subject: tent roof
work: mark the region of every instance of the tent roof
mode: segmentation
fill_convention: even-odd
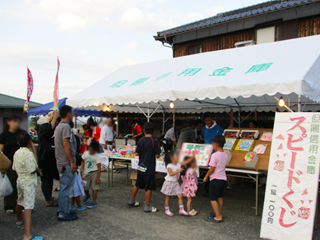
[[[52,111],[51,109],[54,105],[53,101],[42,105],[36,108],[29,110],[29,114],[30,116],[41,115],[46,115],[51,111]],[[63,98],[58,101],[58,107],[64,106],[66,103],[66,99],[68,98]]]
[[[260,111],[275,110],[276,102],[272,95],[290,95],[290,103],[298,104],[298,95],[304,96],[301,103],[307,106],[315,106],[313,101],[320,102],[320,87],[319,83],[320,77],[320,35],[308,37],[231,49],[209,52],[165,60],[142,64],[124,67],[118,70],[67,100],[68,104],[75,107],[86,107],[96,105],[117,105],[110,108],[116,111],[128,110],[128,106],[138,104],[145,107],[149,103],[155,103],[162,102],[163,107],[168,108],[169,101],[175,101],[175,112],[199,112],[200,108],[210,109],[210,111],[221,111],[225,108],[242,107],[243,112],[248,108],[256,108]]]
[[[3,94],[0,94],[0,108],[19,108],[23,109],[23,107],[26,101],[26,99],[23,99],[7,95]],[[40,106],[42,104],[35,102],[29,101],[29,107],[30,109],[33,108]]]
[[[30,116],[43,115],[47,115],[51,110],[52,112],[51,108],[53,107],[54,103],[52,102],[45,104],[33,109],[29,110],[29,114]],[[103,114],[104,113],[100,110],[95,110],[87,109],[89,110],[80,109],[76,109],[78,108],[74,109],[74,116],[102,116]],[[59,108],[65,105],[66,103],[67,98],[64,98],[59,100],[58,105]]]

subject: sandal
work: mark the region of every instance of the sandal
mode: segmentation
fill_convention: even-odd
[[[16,222],[16,225],[19,226],[23,225],[25,223],[22,221],[20,222]]]
[[[12,215],[14,212],[14,210],[6,210],[6,214],[8,215]]]
[[[51,203],[50,204],[46,204],[46,207],[58,207],[58,204],[56,200],[51,200]]]
[[[44,238],[40,236],[31,236],[33,237],[29,240],[43,240]]]

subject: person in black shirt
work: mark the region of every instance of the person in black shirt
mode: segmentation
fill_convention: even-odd
[[[41,178],[41,188],[46,201],[46,207],[57,207],[58,205],[56,200],[52,198],[53,180],[59,180],[59,173],[57,169],[56,161],[55,157],[54,140],[54,130],[60,121],[59,111],[53,111],[48,113],[47,122],[40,125],[38,137],[39,141],[38,154],[39,168],[43,170],[43,175]]]
[[[0,135],[0,150],[13,162],[13,156],[18,149],[19,149],[19,145],[17,143],[17,137],[20,133],[25,131],[20,129],[21,122],[22,120],[20,116],[14,115],[6,119],[7,121],[3,129],[3,131]],[[16,172],[12,169],[12,165],[7,171],[0,171],[4,174],[7,174],[13,188],[12,194],[4,198],[4,207],[6,214],[10,215],[13,214],[16,208],[17,196],[17,191],[16,184],[17,176]],[[36,153],[33,143],[31,150],[35,153]]]
[[[154,139],[152,135],[154,131],[154,126],[151,122],[144,123],[144,137],[140,139],[137,146],[136,153],[139,157],[138,171],[136,184],[133,188],[131,198],[128,205],[133,207],[141,205],[135,199],[136,195],[140,187],[145,189],[145,203],[144,212],[157,212],[158,209],[150,205],[150,201],[153,189],[154,191],[156,188],[155,176],[156,160],[160,155],[160,148],[158,140]]]

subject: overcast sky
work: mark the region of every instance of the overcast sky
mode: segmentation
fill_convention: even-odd
[[[172,50],[164,47],[153,39],[156,32],[216,15],[218,13],[227,11],[263,2],[258,0],[170,0],[33,0],[0,0],[0,27],[1,31],[0,46],[0,93],[25,98],[26,92],[26,67],[29,67],[33,75],[35,88],[31,100],[43,103],[52,101],[52,94],[57,65],[56,57],[59,56],[60,62],[60,98],[70,97],[123,66],[128,65],[170,58],[172,57]]]

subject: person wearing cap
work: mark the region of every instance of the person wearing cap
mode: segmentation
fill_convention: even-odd
[[[48,207],[57,207],[58,205],[56,200],[52,196],[53,184],[53,180],[59,180],[59,174],[57,168],[55,155],[54,138],[54,132],[57,125],[59,124],[60,120],[59,111],[50,111],[47,118],[47,123],[41,124],[39,128],[38,141],[39,139],[38,156],[39,168],[43,170],[43,175],[41,178],[41,187],[43,194],[45,198],[47,208]]]
[[[132,134],[130,136],[134,139],[136,140],[136,144],[138,144],[139,140],[143,137],[143,132],[141,126],[139,124],[132,121],[131,122],[130,120],[128,125],[130,126],[132,130]]]

